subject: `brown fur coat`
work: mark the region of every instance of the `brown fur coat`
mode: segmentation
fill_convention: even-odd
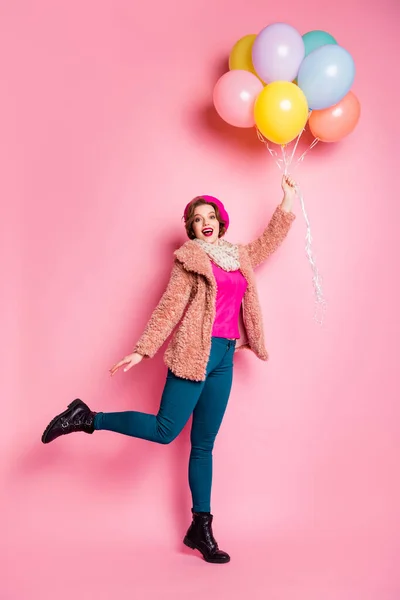
[[[211,348],[211,335],[215,316],[216,296],[217,291],[210,258],[194,241],[188,241],[174,252],[175,259],[168,285],[134,350],[146,357],[153,357],[177,325],[180,323],[164,355],[165,363],[177,377],[197,381],[205,380],[206,370]],[[267,227],[261,236],[251,243],[239,247],[240,270],[248,284],[242,304],[242,313],[244,330],[247,340],[240,348],[249,348],[262,360],[268,360],[268,355],[265,346],[261,311],[256,288],[254,269],[274,252],[286,236],[295,217],[293,213],[288,213],[277,207]]]

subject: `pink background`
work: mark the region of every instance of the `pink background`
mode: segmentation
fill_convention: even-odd
[[[279,8],[260,0],[235,4],[226,0],[180,0],[137,3],[126,0],[17,1],[0,4],[1,91],[0,95],[2,331],[2,410],[0,422],[1,600],[147,598],[245,598],[284,600],[397,600],[400,593],[398,567],[400,525],[398,363],[399,328],[398,243],[398,77],[395,73],[399,17],[398,0],[325,2],[287,0]],[[197,193],[214,193],[227,203],[232,221],[229,239],[244,242],[261,231],[281,197],[279,172],[251,131],[238,131],[221,123],[210,104],[213,85],[226,68],[228,52],[237,39],[277,20],[289,22],[302,31],[324,28],[352,53],[358,70],[354,88],[362,103],[362,119],[353,135],[338,145],[318,146],[295,173],[304,192],[314,236],[314,247],[329,305],[324,329],[314,325],[311,274],[304,252],[305,225],[298,205],[296,225],[279,253],[257,272],[271,361],[266,365],[251,355],[237,356],[233,395],[216,447],[214,498],[215,531],[221,546],[232,554],[230,566],[212,567],[182,547],[181,540],[189,522],[190,501],[187,485],[188,428],[175,443],[165,448],[103,431],[93,436],[77,435],[43,447],[39,437],[50,418],[78,395],[96,410],[156,410],[166,374],[161,355],[128,374],[109,379],[108,368],[132,348],[167,281],[172,250],[185,240],[180,220],[184,204]]]

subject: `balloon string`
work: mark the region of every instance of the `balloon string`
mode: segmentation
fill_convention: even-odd
[[[257,135],[259,140],[264,144],[268,151],[270,155],[275,161],[280,171],[281,169],[282,171],[282,159],[278,158],[278,153],[273,149],[269,146],[269,142],[268,141],[261,133],[257,127]]]
[[[305,250],[307,258],[312,270],[312,277],[315,299],[315,304],[314,319],[319,325],[323,325],[326,309],[326,302],[322,288],[322,278],[317,267],[315,259],[312,250],[312,241],[311,226],[306,209],[303,195],[300,187],[296,184],[296,192],[300,202],[303,215],[306,225],[306,234],[305,239],[306,241]],[[278,158],[278,153],[270,147],[268,141],[257,128],[258,138],[265,146],[268,150],[269,154],[274,158],[277,165],[280,170],[284,169],[284,174],[287,174],[292,162],[298,142],[304,130],[299,134],[294,150],[291,154],[290,158],[288,158],[285,145],[281,145],[281,152],[282,158]],[[318,143],[319,139],[315,139],[297,161],[294,168],[301,162],[312,148]]]
[[[282,158],[278,158],[278,153],[272,148],[270,147],[269,142],[262,134],[257,127],[256,129],[258,138],[265,146],[277,165],[280,171],[283,167],[284,174],[287,175],[292,164],[295,153],[299,142],[301,137],[305,130],[305,127],[298,136],[289,159],[286,151],[287,145],[281,145],[281,152]],[[308,148],[307,148],[297,160],[293,168],[293,169],[297,168],[298,164],[303,161],[306,156],[317,144],[320,141],[319,138],[315,138]]]
[[[320,141],[319,138],[315,138],[308,148],[306,149],[298,159],[295,164],[294,167],[295,168],[302,162],[306,156],[317,144]]]
[[[298,144],[302,135],[305,130],[305,128],[303,128],[301,132],[299,134],[297,138],[291,154],[289,164],[291,165],[292,162],[296,151],[298,146]]]
[[[305,125],[298,135],[291,154],[289,162],[289,165],[291,165],[294,157],[300,140],[306,128],[306,125]],[[309,110],[308,116],[308,120],[309,119],[312,112],[313,111]]]
[[[326,302],[322,288],[322,278],[317,267],[312,251],[312,239],[311,228],[307,212],[305,207],[304,198],[300,187],[296,185],[296,190],[301,206],[307,229],[306,234],[306,240],[305,251],[312,270],[313,278],[312,276],[315,298],[315,303],[314,320],[320,325],[322,325],[324,320],[326,309]]]
[[[286,152],[286,145],[281,145],[282,161],[283,159],[284,169],[284,175],[287,175],[288,173],[289,163],[288,156]]]

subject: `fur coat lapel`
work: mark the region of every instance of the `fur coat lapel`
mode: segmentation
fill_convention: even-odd
[[[212,283],[214,283],[214,278],[211,261],[207,254],[197,244],[190,240],[182,245],[174,254],[176,258],[184,267],[188,271],[205,277]],[[239,254],[240,270],[243,275],[249,284],[251,284],[253,280],[253,272],[250,261],[244,247],[239,245]]]

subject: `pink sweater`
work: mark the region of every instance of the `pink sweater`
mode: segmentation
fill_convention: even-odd
[[[247,281],[239,270],[230,272],[225,271],[212,262],[212,270],[217,283],[216,313],[211,336],[218,337],[236,339],[240,339],[239,326],[239,314],[241,305],[247,286]]]

